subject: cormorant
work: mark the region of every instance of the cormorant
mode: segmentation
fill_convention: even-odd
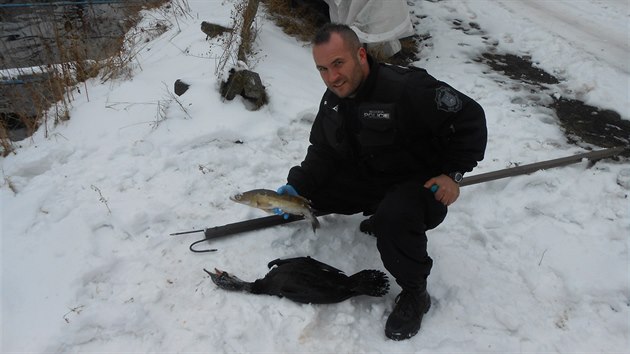
[[[277,259],[270,262],[267,267],[272,268],[266,276],[253,282],[246,282],[226,272],[215,269],[215,274],[204,269],[216,285],[225,290],[242,291],[258,294],[274,295],[287,298],[295,302],[304,303],[323,304],[340,302],[357,295],[365,295],[379,297],[385,295],[389,289],[389,282],[385,273],[378,270],[363,270],[351,276],[347,276],[340,270],[309,257],[297,257],[288,259]]]

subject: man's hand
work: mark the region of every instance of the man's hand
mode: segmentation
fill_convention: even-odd
[[[455,202],[458,198],[460,193],[459,189],[459,185],[452,179],[448,176],[443,174],[432,178],[425,183],[423,187],[430,189],[433,185],[437,185],[438,190],[434,192],[435,198],[446,206],[449,206]]]
[[[298,194],[294,187],[293,186],[289,184],[285,184],[277,189],[277,193],[281,195],[284,194],[288,194],[294,196],[298,196]]]
[[[294,187],[289,184],[287,184],[282,186],[277,189],[277,193],[281,195],[286,194],[294,196],[298,196],[298,194]],[[283,216],[285,220],[289,218],[290,216],[289,214],[285,213],[282,209],[278,208],[274,208],[273,210],[274,214]]]

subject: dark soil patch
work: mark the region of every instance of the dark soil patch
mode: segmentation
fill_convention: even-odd
[[[548,95],[552,98],[552,103],[548,107],[553,109],[570,143],[578,144],[585,143],[607,148],[623,146],[630,147],[630,121],[623,119],[617,112],[588,105],[582,101],[568,98],[554,99],[550,91]],[[541,94],[546,94],[545,90],[549,89],[551,85],[559,84],[559,79],[541,69],[534,67],[530,58],[509,54],[484,53],[477,61],[485,64],[494,70],[516,81],[535,86],[542,90]],[[630,153],[627,149],[624,154],[629,157]]]
[[[562,98],[555,101],[552,105],[561,124],[567,133],[569,139],[576,143],[580,141],[606,148],[622,146],[630,147],[630,121],[622,119],[617,112],[588,105],[581,101],[570,99]],[[630,154],[627,150],[626,155]]]
[[[485,53],[475,61],[481,62],[487,65],[497,72],[500,72],[514,80],[521,81],[531,84],[537,85],[546,84],[557,84],[560,82],[557,78],[543,70],[535,67],[534,66],[529,57],[522,57],[512,54],[505,54]]]
[[[465,23],[464,21],[457,19],[456,19],[452,21],[452,28],[464,32],[465,34],[472,35],[481,35],[486,33],[481,29],[480,25],[475,22],[469,22]]]

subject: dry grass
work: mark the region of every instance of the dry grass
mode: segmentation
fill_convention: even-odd
[[[369,47],[368,51],[377,61],[382,62],[398,65],[404,66],[408,65],[412,62],[417,60],[417,56],[419,52],[418,45],[419,41],[417,36],[413,36],[401,39],[400,40],[401,46],[401,50],[393,56],[386,56],[378,47],[370,48]]]
[[[17,194],[18,192],[18,191],[15,185],[12,181],[8,175],[7,177],[4,173],[4,170],[2,170],[2,172],[4,180],[4,185],[8,187],[7,188],[13,192],[13,194]]]
[[[274,22],[286,33],[302,41],[309,42],[312,38],[319,27],[326,21],[308,6],[303,6],[291,7],[291,0],[263,0],[263,3],[267,6],[269,15]]]
[[[236,2],[231,14],[232,23],[231,27],[231,31],[226,32],[226,36],[222,37],[220,41],[222,49],[222,54],[219,59],[215,70],[220,80],[227,80],[227,76],[231,68],[238,67],[238,60],[247,63],[252,50],[253,44],[258,33],[254,20],[256,16],[260,0],[240,0]]]
[[[251,52],[253,43],[257,35],[257,30],[253,26],[254,21],[256,16],[259,4],[259,0],[247,0],[242,14],[243,18],[242,27],[240,32],[241,40],[241,44],[238,51],[237,58],[242,61],[247,62],[246,58]]]
[[[5,156],[14,150],[13,149],[13,148],[9,134],[7,130],[3,121],[0,121],[0,147],[2,148],[3,154],[1,155]]]

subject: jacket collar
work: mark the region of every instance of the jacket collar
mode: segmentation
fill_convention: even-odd
[[[356,95],[352,97],[348,97],[347,99],[352,100],[363,100],[370,95],[376,83],[376,79],[379,69],[379,65],[377,61],[368,54],[367,58],[370,69],[368,76],[360,86],[357,90]]]

